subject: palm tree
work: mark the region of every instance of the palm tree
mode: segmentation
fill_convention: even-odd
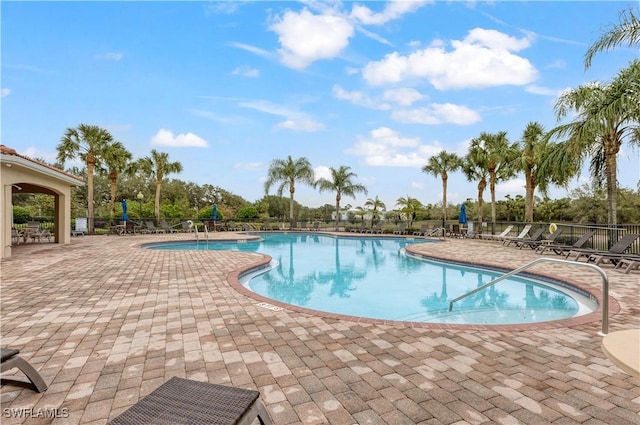
[[[183,168],[180,162],[170,162],[169,160],[168,153],[163,152],[159,152],[152,148],[150,156],[141,158],[138,162],[140,169],[155,181],[156,186],[155,197],[155,214],[156,220],[160,220],[160,201],[161,187],[165,177],[169,174],[182,172]]]
[[[107,169],[102,171],[108,172],[110,181],[110,214],[112,219],[115,214],[115,202],[117,185],[117,181],[119,174],[129,170],[131,166],[130,163],[132,157],[131,153],[127,150],[121,142],[115,141],[103,152],[103,162]]]
[[[626,141],[630,144],[640,145],[640,96],[638,92],[638,82],[640,82],[640,60],[634,60],[629,67],[620,71],[613,81],[607,84],[590,83],[565,92],[558,99],[555,105],[556,117],[560,120],[570,114],[574,117],[572,122],[558,126],[549,132],[548,137],[565,138],[556,149],[554,158],[557,162],[562,161],[582,163],[587,156],[591,156],[590,171],[593,182],[598,186],[605,180],[608,203],[608,224],[617,225],[617,155],[622,144]],[[546,167],[555,167],[551,162],[547,162]]]
[[[542,125],[536,122],[530,122],[525,129],[523,133],[522,139],[519,143],[519,152],[520,156],[515,165],[525,173],[525,221],[533,223],[535,193],[536,187],[540,186],[541,190],[546,193],[549,179],[541,178],[538,166],[549,152],[549,146],[548,139],[544,137],[544,129]]]
[[[290,155],[287,160],[277,159],[273,160],[268,171],[268,177],[264,184],[265,192],[265,196],[269,190],[276,183],[280,183],[277,190],[277,195],[282,196],[284,189],[288,187],[290,196],[289,214],[290,216],[290,225],[294,227],[294,204],[295,182],[299,181],[313,186],[315,182],[315,177],[314,172],[309,161],[306,157],[302,157],[294,161]]]
[[[330,166],[331,180],[320,178],[315,184],[321,193],[324,191],[336,191],[336,232],[339,228],[340,216],[340,202],[343,195],[355,198],[356,193],[362,193],[367,194],[367,190],[365,186],[361,184],[354,183],[353,180],[358,175],[350,171],[351,168],[347,166],[341,166],[337,169]]]
[[[405,213],[408,219],[408,227],[410,228],[415,217],[418,211],[420,211],[423,207],[423,206],[418,199],[410,197],[407,194],[407,197],[401,197],[397,199],[395,205],[400,207],[402,212]]]
[[[449,153],[443,150],[437,155],[430,157],[427,164],[422,169],[422,171],[430,174],[436,177],[441,177],[442,181],[443,195],[443,204],[442,206],[443,220],[447,219],[446,213],[447,197],[447,188],[448,172],[452,172],[461,168],[463,163],[460,157],[453,153]]]
[[[113,142],[113,136],[106,130],[94,125],[81,124],[76,128],[68,128],[57,147],[58,154],[57,159],[63,166],[68,159],[79,158],[85,163],[87,170],[87,201],[88,229],[89,233],[93,233],[94,229],[94,198],[93,193],[94,187],[93,180],[95,167],[100,164],[101,155]]]
[[[517,154],[516,144],[509,144],[506,131],[503,131],[495,134],[481,133],[479,139],[478,148],[485,151],[481,154],[486,156],[486,163],[489,176],[489,185],[491,197],[491,205],[492,233],[495,229],[496,217],[496,209],[495,188],[498,181],[506,180],[514,175],[514,169],[510,166]]]
[[[378,217],[378,211],[384,211],[386,210],[386,206],[384,202],[380,200],[378,196],[376,196],[375,199],[368,198],[364,205],[364,206],[370,209],[372,213],[372,224]]]
[[[611,50],[618,46],[625,45],[629,47],[635,46],[640,46],[640,19],[634,15],[633,10],[629,9],[620,13],[620,20],[619,24],[610,26],[608,30],[604,32],[598,40],[590,46],[585,55],[584,62],[586,69],[590,68],[592,60],[596,53],[607,51]]]
[[[475,138],[471,140],[469,151],[464,159],[462,170],[468,181],[478,181],[477,190],[478,188],[478,216],[477,220],[481,223],[483,222],[483,212],[484,202],[483,195],[488,183],[487,180],[489,176],[488,165],[488,156],[486,151],[484,148],[484,142],[479,138]]]

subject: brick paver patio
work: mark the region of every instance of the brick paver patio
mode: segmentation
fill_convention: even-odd
[[[575,424],[640,424],[640,381],[618,370],[601,351],[600,319],[596,313],[588,322],[530,328],[455,329],[445,326],[420,327],[382,324],[314,315],[289,309],[274,312],[229,284],[242,270],[265,261],[261,254],[226,251],[164,251],[139,249],[138,243],[191,237],[185,234],[133,236],[89,236],[73,239],[71,245],[29,244],[14,247],[14,256],[1,262],[1,345],[17,348],[41,373],[50,388],[42,394],[8,384],[1,387],[2,424],[104,424],[173,376],[258,390],[275,423],[280,424]],[[455,259],[464,251],[464,260],[515,268],[540,256],[527,249],[521,250],[487,241],[449,240],[443,243],[419,245],[416,249],[426,255]],[[625,275],[604,267],[610,279],[612,301],[609,331],[640,328],[640,276],[636,270]],[[591,270],[572,266],[543,264],[532,270],[568,279],[601,292],[601,278]],[[19,373],[6,372],[2,377],[21,377]]]

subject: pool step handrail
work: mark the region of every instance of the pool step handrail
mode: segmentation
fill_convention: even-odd
[[[539,263],[548,262],[588,267],[600,273],[603,282],[602,295],[602,328],[600,335],[607,335],[608,331],[608,310],[609,282],[608,277],[604,271],[598,266],[592,264],[563,259],[547,258],[538,258],[481,286],[474,289],[450,301],[449,306],[449,311],[452,311],[454,303],[478,292],[503,280],[519,273]]]

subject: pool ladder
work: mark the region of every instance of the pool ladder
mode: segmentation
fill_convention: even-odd
[[[196,226],[194,226],[196,241],[200,240],[199,239],[199,234],[198,227]],[[205,238],[208,243],[209,240],[209,236],[207,227],[205,226],[204,228]]]
[[[603,284],[602,291],[602,329],[599,335],[607,335],[608,331],[608,311],[609,281],[605,272],[599,267],[593,264],[583,263],[575,261],[550,258],[539,258],[497,278],[458,297],[450,301],[449,306],[449,311],[452,311],[454,303],[478,292],[503,280],[519,273],[539,263],[548,262],[588,267],[596,271],[601,275]]]

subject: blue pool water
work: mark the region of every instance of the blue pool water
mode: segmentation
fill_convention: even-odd
[[[416,258],[403,254],[405,245],[426,241],[401,238],[364,238],[336,237],[318,234],[276,233],[262,233],[262,240],[234,242],[184,242],[155,244],[147,248],[171,250],[197,249],[250,251],[266,254],[273,258],[271,270],[243,276],[242,283],[257,294],[285,303],[316,310],[359,317],[401,321],[468,324],[514,324],[540,322],[567,318],[591,312],[596,308],[595,303],[580,293],[569,290],[562,286],[520,277],[507,279],[456,303],[452,312],[448,311],[449,301],[503,274],[490,270]]]

